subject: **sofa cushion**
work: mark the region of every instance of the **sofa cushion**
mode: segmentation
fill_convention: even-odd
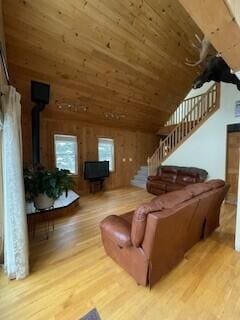
[[[174,183],[176,182],[177,175],[177,171],[173,169],[169,168],[165,168],[161,170],[161,175],[160,173],[161,179],[162,181]]]
[[[186,170],[189,174],[189,172],[196,173],[197,173],[197,182],[204,182],[206,179],[208,175],[208,172],[206,170],[194,167],[182,167],[181,170]]]
[[[182,171],[189,173],[197,173],[198,175],[197,182],[204,182],[206,179],[208,175],[208,172],[206,170],[194,167],[190,167],[172,166],[161,166],[158,168],[158,172],[162,172],[160,171],[166,168],[169,169],[173,169],[177,171],[177,172],[181,170]]]
[[[222,188],[221,187],[225,186],[225,182],[223,180],[217,179],[213,179],[208,181],[205,183],[209,185],[213,188],[212,189]]]
[[[184,185],[196,183],[198,179],[198,173],[182,171],[180,170],[179,169],[176,181],[176,183]]]
[[[164,194],[152,200],[152,202],[157,204],[159,207],[162,206],[162,209],[168,209],[172,208],[177,205],[182,203],[192,198],[192,194],[186,190],[180,190],[176,191]]]
[[[153,176],[148,176],[148,181],[152,181],[150,182],[154,181],[158,181],[161,180],[161,177],[157,175]]]
[[[158,188],[151,185],[149,186],[148,184],[147,187],[148,192],[157,196],[161,195],[162,194],[166,193],[166,191]]]
[[[133,216],[131,232],[131,240],[133,244],[136,248],[140,246],[142,242],[144,237],[147,219],[147,215],[152,212],[156,212],[161,211],[163,207],[161,203],[154,203],[152,200],[151,202],[142,204],[141,206],[136,209]]]
[[[151,185],[153,188],[160,189],[166,191],[167,183],[160,180],[156,181],[151,181]]]
[[[210,184],[204,183],[195,183],[197,184],[192,184],[185,187],[184,190],[186,190],[190,192],[194,197],[206,192],[207,192],[211,190],[212,190],[212,186]]]

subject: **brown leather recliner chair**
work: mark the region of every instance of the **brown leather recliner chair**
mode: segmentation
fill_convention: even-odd
[[[212,180],[205,183],[190,185],[181,190],[169,193],[156,197],[150,202],[142,205],[134,211],[121,216],[112,215],[104,219],[100,224],[102,239],[106,253],[131,275],[138,283],[144,286],[151,286],[157,282],[162,276],[168,272],[182,260],[186,251],[188,250],[201,239],[208,237],[219,225],[219,217],[221,205],[229,187],[223,180]]]
[[[191,184],[196,183],[204,182],[206,179],[208,174],[206,170],[192,167],[167,166],[160,166],[155,176],[149,176],[147,182],[147,191],[155,195],[159,195],[165,193],[182,189],[187,185]]]

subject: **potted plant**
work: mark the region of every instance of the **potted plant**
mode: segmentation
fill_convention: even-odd
[[[53,206],[55,200],[57,199],[65,192],[67,198],[68,190],[72,188],[74,184],[69,170],[58,169],[50,170],[43,167],[37,167],[33,169],[24,169],[24,180],[26,199],[28,201],[33,201],[36,209],[40,210],[47,209]]]

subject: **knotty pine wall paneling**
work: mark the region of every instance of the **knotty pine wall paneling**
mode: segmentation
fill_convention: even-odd
[[[48,167],[55,167],[54,145],[53,134],[63,134],[76,135],[78,140],[78,163],[79,167],[78,174],[75,178],[77,192],[83,193],[88,192],[89,189],[88,182],[84,181],[83,176],[83,169],[84,161],[93,161],[98,160],[98,154],[97,143],[99,137],[104,137],[114,139],[115,149],[115,170],[106,181],[105,185],[106,189],[113,189],[129,185],[130,181],[136,173],[140,166],[147,165],[147,157],[153,153],[158,144],[158,139],[155,134],[138,132],[119,128],[107,127],[96,125],[90,125],[87,123],[76,121],[68,121],[53,119],[49,119],[42,117],[41,122],[41,159],[42,164]]]

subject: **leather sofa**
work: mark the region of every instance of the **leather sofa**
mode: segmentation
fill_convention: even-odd
[[[219,225],[219,217],[221,205],[229,188],[223,180],[209,180],[211,181],[186,186],[183,190],[180,190],[158,196],[148,203],[143,204],[134,211],[125,214],[121,216],[111,215],[104,219],[100,224],[101,234],[104,247],[107,254],[135,279],[138,284],[145,286],[149,285],[150,287],[156,283],[162,276],[168,272],[182,260],[186,251],[196,244],[199,241],[209,236]]]
[[[158,195],[169,192],[179,190],[185,187],[186,185],[195,183],[204,182],[208,175],[207,171],[202,169],[191,167],[167,166],[160,166],[155,176],[149,176],[147,182],[147,191],[155,195]]]

